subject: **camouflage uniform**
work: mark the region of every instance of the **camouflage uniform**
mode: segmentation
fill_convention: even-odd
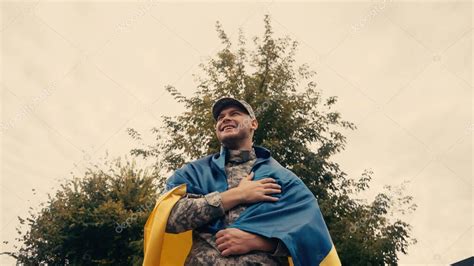
[[[221,202],[221,197],[219,192],[213,192],[206,195],[187,194],[180,199],[173,208],[168,220],[166,232],[171,233],[177,233],[182,232],[200,227],[221,216],[225,215],[225,224],[228,225],[234,222],[245,209],[245,205],[239,205],[225,212]],[[289,253],[284,244],[279,240],[276,250],[272,253],[260,251],[253,251],[246,254],[223,257],[217,247],[215,235],[194,230],[193,233],[193,245],[184,265],[288,265],[287,257]],[[255,152],[253,148],[249,151],[239,150],[229,150],[228,156],[225,167],[228,180],[229,189],[237,187],[243,177],[247,176],[256,160]]]

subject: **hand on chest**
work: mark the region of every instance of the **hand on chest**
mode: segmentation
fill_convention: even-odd
[[[226,164],[226,168],[227,180],[229,187],[229,189],[238,186],[241,180],[249,174],[254,164],[255,160],[249,160],[249,161],[242,163],[232,163],[230,162]]]

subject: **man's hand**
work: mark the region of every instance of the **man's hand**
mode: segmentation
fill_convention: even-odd
[[[261,236],[243,231],[239,229],[233,228],[227,228],[229,229],[220,230],[216,235],[216,243],[220,252],[224,256],[245,254],[251,251],[256,250],[271,252],[277,247],[277,242]]]
[[[275,179],[271,178],[264,178],[260,180],[256,181],[252,181],[255,172],[251,172],[248,176],[243,178],[240,182],[237,188],[240,192],[242,196],[242,203],[253,203],[263,201],[277,201],[279,198],[268,196],[270,194],[274,194],[281,193],[281,186],[276,183]]]
[[[273,202],[278,201],[278,198],[269,196],[267,195],[272,194],[281,193],[281,186],[276,183],[275,179],[271,178],[266,178],[256,181],[252,181],[254,175],[254,171],[252,173],[242,179],[238,186],[228,190],[220,193],[223,207],[225,211],[226,211],[240,204],[245,204],[254,203],[262,201],[269,201]]]

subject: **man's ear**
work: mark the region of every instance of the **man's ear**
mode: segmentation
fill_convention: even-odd
[[[253,128],[255,132],[256,131],[258,127],[258,121],[255,119],[253,119],[251,124],[252,130]]]

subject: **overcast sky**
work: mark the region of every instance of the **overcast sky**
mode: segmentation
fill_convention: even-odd
[[[472,255],[473,246],[472,165],[472,5],[470,1],[460,2],[383,1],[361,2],[239,2],[230,3],[202,2],[172,3],[168,2],[90,1],[60,1],[2,2],[1,37],[1,146],[1,239],[11,241],[16,237],[17,215],[24,216],[30,206],[37,206],[60,181],[71,177],[70,172],[79,173],[90,163],[97,161],[108,151],[111,157],[125,155],[135,145],[127,135],[125,129],[131,127],[143,132],[160,125],[160,116],[177,114],[184,110],[164,89],[164,85],[173,85],[185,95],[193,95],[196,87],[192,74],[199,74],[198,65],[222,47],[215,31],[215,21],[219,20],[234,43],[240,26],[250,42],[253,36],[263,34],[263,16],[271,15],[275,36],[289,36],[300,43],[297,58],[297,64],[306,63],[319,74],[314,78],[324,96],[339,96],[337,107],[345,119],[356,123],[358,130],[346,133],[348,140],[347,149],[333,158],[350,177],[357,177],[365,169],[373,169],[374,177],[368,198],[381,191],[384,185],[397,185],[410,180],[406,193],[413,195],[419,210],[405,218],[413,227],[413,236],[419,241],[400,259],[401,264],[448,264]],[[1,256],[0,264],[14,264],[14,260]],[[1,245],[1,251],[12,251],[12,243]]]

